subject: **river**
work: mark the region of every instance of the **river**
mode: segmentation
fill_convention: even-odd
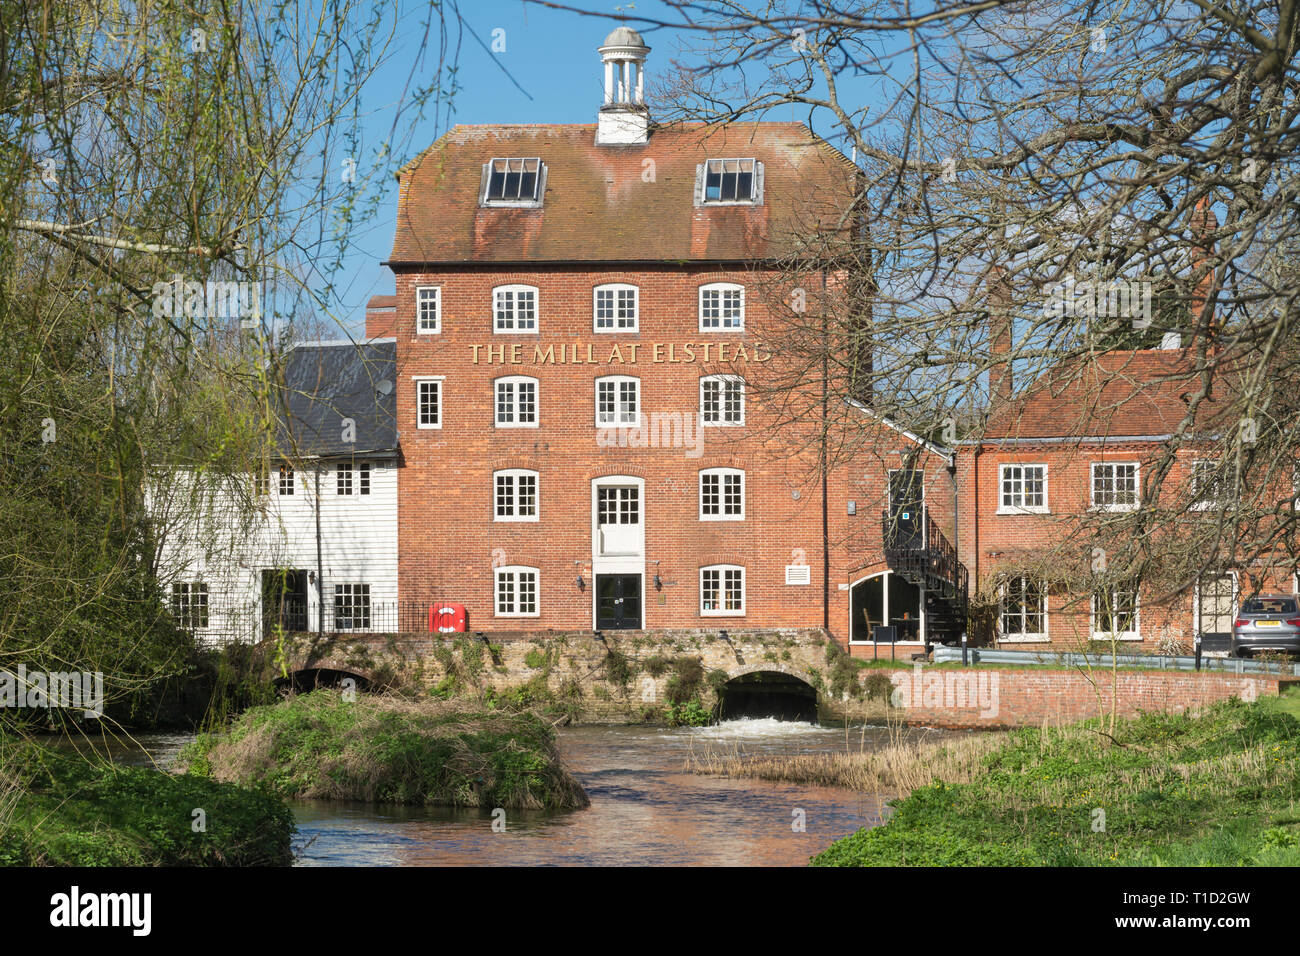
[[[705,728],[585,727],[559,729],[558,743],[565,760],[592,800],[587,810],[554,813],[511,811],[501,828],[488,811],[291,800],[299,831],[295,842],[300,866],[546,865],[802,865],[835,840],[862,827],[879,824],[887,797],[838,789],[696,775],[682,770],[688,756],[705,752],[800,753],[870,749],[890,742],[887,729],[832,728],[766,719],[736,720]],[[145,735],[138,740],[160,765],[166,765],[189,737],[181,735]],[[150,759],[142,752],[119,754],[125,762],[139,763]]]

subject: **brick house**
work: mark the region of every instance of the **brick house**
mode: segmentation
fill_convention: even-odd
[[[1017,395],[997,394],[982,437],[959,444],[957,455],[963,533],[958,547],[979,602],[990,610],[980,636],[1007,647],[1046,645],[1066,650],[1115,635],[1121,640],[1153,649],[1190,649],[1198,632],[1228,632],[1240,594],[1294,591],[1294,556],[1264,553],[1244,563],[1205,561],[1202,556],[1212,554],[1222,494],[1257,495],[1265,506],[1292,491],[1241,486],[1226,492],[1221,437],[1239,431],[1238,408],[1222,396],[1231,379],[1230,362],[1220,384],[1201,400],[1194,348],[1108,351],[1085,359],[1071,359],[1042,375]],[[1134,579],[1124,573],[1135,566],[1142,570]]]
[[[871,653],[872,625],[893,624],[898,641],[913,645],[955,634],[964,592],[950,547],[943,561],[921,561],[915,552],[932,543],[938,555],[952,538],[955,502],[949,452],[856,405],[833,413],[867,436],[853,467],[819,473],[816,443],[775,427],[776,417],[751,387],[779,345],[766,336],[777,303],[769,292],[801,234],[837,227],[854,194],[855,166],[800,123],[653,125],[641,96],[646,47],[636,32],[619,27],[601,47],[606,89],[596,125],[456,126],[400,172],[396,234],[390,259],[396,294],[371,300],[366,334],[397,339],[397,421],[403,457],[398,477],[399,593],[403,602],[459,602],[468,606],[472,631],[511,631],[824,628],[856,653]],[[884,511],[891,511],[903,531],[884,549]]]

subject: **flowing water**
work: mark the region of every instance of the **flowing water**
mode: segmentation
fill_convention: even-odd
[[[830,788],[696,775],[682,769],[688,757],[705,753],[782,754],[869,750],[890,742],[885,728],[833,728],[767,719],[746,719],[705,728],[579,727],[558,730],[559,750],[591,799],[590,809],[557,813],[509,811],[503,829],[488,811],[293,800],[300,866],[384,865],[802,865],[835,840],[862,827],[880,824],[888,797]],[[140,737],[145,749],[163,766],[189,737],[170,735]],[[125,762],[147,762],[147,754],[136,749],[119,755]]]

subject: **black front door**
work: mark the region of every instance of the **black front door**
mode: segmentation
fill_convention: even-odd
[[[286,632],[299,632],[308,630],[307,609],[308,572],[301,570],[279,569],[266,569],[262,571],[263,625],[263,636],[270,636],[278,626]]]
[[[641,609],[641,575],[596,575],[595,580],[596,610],[597,629],[638,629],[642,628]]]
[[[905,469],[889,471],[890,525],[891,533],[895,536],[892,546],[907,549],[916,549],[924,547],[922,514],[923,504],[923,472],[916,470]]]

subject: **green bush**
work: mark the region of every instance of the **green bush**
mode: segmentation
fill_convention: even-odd
[[[626,687],[635,675],[635,666],[629,657],[616,649],[609,649],[604,662],[605,675],[609,681],[622,687]]]
[[[0,863],[10,865],[123,866],[232,866],[289,865],[292,861],[291,840],[295,829],[290,809],[275,794],[208,779],[205,775],[179,776],[158,770],[94,762],[34,744],[8,749],[2,763],[5,779],[22,782],[22,792],[0,832]]]
[[[222,736],[202,736],[180,754],[189,774],[264,786],[284,796],[363,800],[389,803],[520,808],[574,808],[588,805],[586,794],[560,761],[550,723],[532,713],[466,709],[466,704],[409,701],[363,695],[349,702],[334,690],[320,690],[273,705],[249,709]],[[523,700],[531,685],[525,685],[499,698]],[[570,697],[560,700],[560,706],[569,706]]]
[[[664,718],[669,727],[688,726],[706,726],[712,722],[712,716],[709,710],[697,699],[692,699],[681,703],[669,703],[664,709]]]
[[[666,682],[665,695],[670,704],[684,704],[699,696],[703,688],[705,673],[702,661],[699,657],[684,657],[676,657],[670,662],[673,673]]]
[[[863,682],[863,690],[868,699],[882,699],[887,701],[891,698],[894,688],[889,672],[874,670],[868,674]]]

